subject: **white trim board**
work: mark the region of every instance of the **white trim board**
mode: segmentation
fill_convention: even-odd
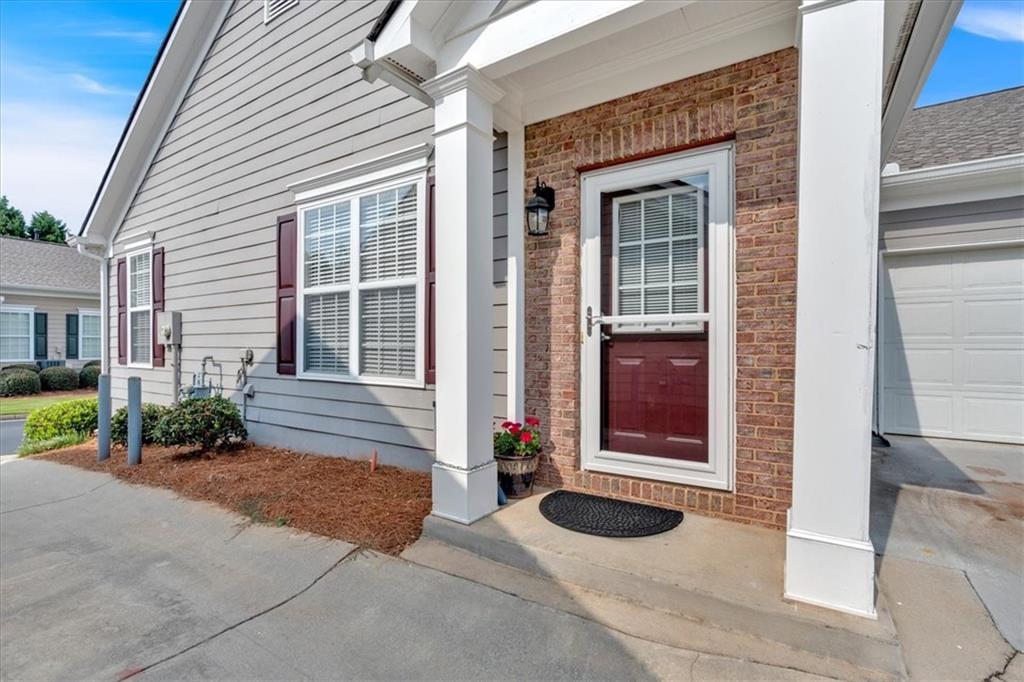
[[[725,490],[732,490],[735,452],[735,327],[733,145],[728,143],[604,169],[583,175],[581,197],[581,234],[582,296],[580,313],[582,346],[581,361],[581,465],[583,469]],[[708,311],[711,315],[709,334],[709,462],[699,463],[603,451],[600,442],[601,420],[600,387],[601,358],[599,333],[587,334],[586,309],[600,312],[601,271],[601,194],[644,186],[701,173],[709,173],[708,235],[706,245],[710,252],[714,283],[710,282]]]

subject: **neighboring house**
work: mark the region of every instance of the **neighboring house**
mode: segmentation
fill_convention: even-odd
[[[875,555],[868,533],[880,170],[958,11],[959,1],[851,2],[820,0],[731,3],[706,0],[304,2],[183,3],[91,208],[78,243],[108,260],[107,358],[116,401],[124,402],[128,376],[141,376],[145,401],[170,402],[175,371],[153,333],[159,312],[181,312],[181,373],[191,373],[210,355],[231,378],[246,347],[256,355],[245,399],[247,426],[254,441],[333,455],[363,457],[376,448],[383,461],[432,470],[434,514],[468,524],[496,509],[496,484],[491,442],[493,419],[541,417],[546,440],[538,477],[546,485],[642,500],[787,531],[786,594],[791,598],[873,617]],[[556,192],[547,233],[527,236],[523,207],[537,179]]]
[[[1024,88],[1016,88],[913,110],[892,151],[882,179],[880,234],[881,267],[877,420],[881,432],[1024,444]]]
[[[19,363],[64,364],[75,367],[101,358],[101,267],[97,258],[84,255],[68,245],[0,236],[0,366]]]

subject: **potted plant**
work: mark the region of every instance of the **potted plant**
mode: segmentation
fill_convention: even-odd
[[[524,425],[517,422],[507,421],[501,425],[501,430],[494,434],[494,457],[497,463],[499,485],[508,498],[524,498],[532,494],[532,487],[539,453],[541,449],[540,430],[540,420],[535,417],[527,417]]]

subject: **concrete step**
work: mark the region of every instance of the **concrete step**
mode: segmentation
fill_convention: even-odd
[[[906,677],[901,652],[887,609],[882,604],[880,621],[872,621],[793,604],[770,605],[763,599],[743,600],[741,592],[723,596],[632,571],[602,561],[599,556],[559,551],[557,544],[529,545],[501,523],[500,514],[468,527],[429,516],[425,521],[423,538],[403,553],[403,558],[590,619],[632,635],[673,646],[729,656],[846,679],[898,679]],[[602,539],[586,538],[598,544]]]

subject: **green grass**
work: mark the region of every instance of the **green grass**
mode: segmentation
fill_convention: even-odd
[[[70,395],[54,396],[38,395],[19,397],[0,397],[0,417],[20,415],[26,415],[35,409],[79,398],[89,397],[93,394],[84,393],[80,395]]]
[[[42,441],[26,442],[19,447],[18,454],[21,457],[73,446],[83,443],[87,439],[87,434],[77,433],[69,433]]]

